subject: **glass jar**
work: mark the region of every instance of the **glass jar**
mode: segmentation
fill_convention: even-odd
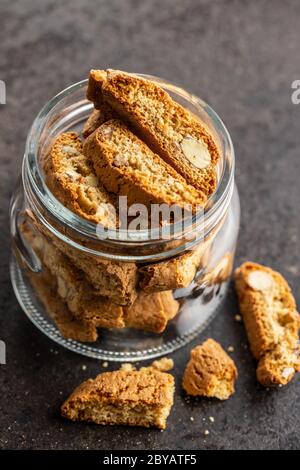
[[[217,142],[221,156],[218,168],[218,190],[210,197],[200,224],[194,216],[184,230],[184,234],[179,237],[175,227],[168,241],[158,229],[146,230],[121,236],[112,232],[109,237],[99,239],[94,223],[83,219],[67,209],[56,199],[46,186],[40,160],[55,137],[63,132],[71,131],[81,132],[82,125],[92,111],[92,104],[85,99],[87,80],[75,84],[63,91],[46,104],[35,120],[28,135],[22,169],[22,176],[11,201],[11,231],[13,251],[10,268],[13,287],[17,298],[23,310],[33,323],[50,338],[69,349],[81,354],[103,360],[130,361],[154,358],[171,352],[183,346],[196,337],[216,314],[226,293],[231,273],[239,226],[240,209],[238,193],[234,181],[234,152],[229,133],[216,113],[203,101],[181,89],[156,77],[140,75],[159,84],[178,102],[187,108],[205,124]],[[80,265],[79,270],[85,279],[85,285],[94,281],[88,267],[96,269],[105,262],[109,265],[134,268],[135,275],[135,291],[139,297],[143,291],[143,274],[148,266],[154,265],[160,269],[171,260],[182,260],[181,270],[192,277],[187,286],[183,280],[177,285],[170,285],[179,312],[162,327],[160,332],[145,331],[134,327],[112,328],[100,328],[98,340],[91,342],[80,341],[74,332],[70,335],[60,328],[48,312],[50,307],[56,311],[56,315],[70,315],[59,284],[47,285],[47,276],[43,291],[39,290],[39,283],[43,282],[46,270],[39,251],[25,239],[22,227],[27,221],[65,256],[70,253],[78,271],[77,260],[84,260],[84,266]],[[201,246],[201,255],[196,266],[189,264],[189,252]],[[149,296],[149,305],[150,317],[157,314],[157,308]],[[127,312],[133,307],[121,305],[122,312]],[[113,303],[117,300],[112,289]],[[66,321],[69,328],[70,317]]]

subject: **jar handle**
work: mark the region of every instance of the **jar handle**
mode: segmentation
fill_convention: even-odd
[[[37,273],[42,272],[42,264],[39,258],[34,251],[30,245],[24,239],[19,229],[19,220],[21,213],[17,208],[17,199],[12,204],[10,210],[10,224],[11,238],[13,246],[16,252],[24,263],[32,272]]]

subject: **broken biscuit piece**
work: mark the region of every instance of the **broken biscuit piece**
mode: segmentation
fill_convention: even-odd
[[[121,118],[132,126],[138,136],[156,153],[177,171],[189,183],[206,195],[210,195],[215,191],[217,183],[216,168],[219,158],[219,151],[211,134],[203,124],[185,108],[171,98],[165,90],[154,82],[131,74],[116,70],[91,70],[90,73],[87,94],[87,98],[93,102],[96,108],[103,106],[103,103],[108,103]]]
[[[119,370],[112,372],[106,372],[99,375],[94,379],[90,379],[80,385],[65,402],[61,408],[62,416],[73,421],[84,421],[104,425],[121,425],[151,427],[166,429],[166,421],[173,404],[174,382],[172,375],[158,371],[150,367],[139,370]]]
[[[235,271],[235,285],[238,297],[239,303],[252,353],[258,361],[257,376],[259,382],[264,386],[281,385],[287,384],[300,369],[300,358],[299,335],[300,317],[297,311],[295,301],[290,288],[284,278],[277,272],[269,268],[256,263],[246,262]]]
[[[221,400],[227,400],[235,391],[234,385],[237,378],[237,370],[234,362],[217,342],[212,339],[208,339],[203,344],[196,347],[191,351],[191,356],[184,373],[182,385],[187,394],[195,396],[215,397]]]

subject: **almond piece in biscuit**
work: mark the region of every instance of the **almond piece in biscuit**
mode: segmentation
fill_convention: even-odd
[[[139,272],[141,276],[140,287],[144,292],[153,292],[186,287],[192,282],[199,266],[207,245],[203,242],[193,249],[184,254],[159,263],[155,263],[139,268]]]
[[[235,284],[240,307],[252,353],[258,361],[257,376],[260,383],[265,386],[278,385],[283,385],[289,382],[296,372],[300,370],[299,343],[298,331],[300,324],[300,317],[296,309],[296,303],[289,286],[281,274],[267,267],[254,263],[246,262],[235,271]]]
[[[56,138],[50,150],[44,158],[43,162],[46,184],[57,199],[66,207],[73,212],[90,221],[103,224],[105,226],[113,228],[117,227],[117,222],[115,206],[115,200],[104,188],[99,182],[97,177],[94,171],[92,163],[82,154],[82,143],[78,135],[72,132],[68,132],[60,135]]]
[[[84,152],[87,159],[92,160],[97,176],[108,191],[128,198],[128,207],[135,203],[145,204],[149,209],[153,203],[160,204],[175,205],[182,208],[186,207],[194,210],[205,203],[206,199],[205,195],[186,182],[171,166],[166,163],[157,155],[152,152],[147,145],[135,136],[120,120],[110,120],[99,127],[84,143]]]
[[[191,351],[191,356],[184,373],[182,385],[187,394],[195,396],[215,397],[221,400],[227,400],[235,391],[234,387],[237,376],[237,370],[233,361],[218,343],[212,339],[208,339],[203,344],[196,347]]]
[[[215,191],[217,182],[216,168],[219,158],[219,152],[216,144],[211,134],[202,123],[186,109],[172,99],[168,93],[152,81],[130,74],[114,70],[91,70],[88,83],[87,98],[93,102],[96,108],[102,106],[104,102],[109,104],[119,116],[133,127],[135,131],[147,144],[153,151],[159,155],[180,174],[184,177],[187,182],[208,195]]]
[[[179,309],[179,303],[174,299],[171,291],[163,292],[147,294],[140,292],[138,297],[132,306],[128,308],[124,308],[126,325],[132,327],[155,333],[160,333],[164,331],[168,323],[168,321],[175,317]]]
[[[73,421],[84,421],[104,425],[124,425],[131,426],[156,427],[160,429],[166,429],[166,421],[173,404],[174,386],[174,380],[171,374],[158,371],[150,367],[139,370],[119,370],[112,372],[106,372],[99,375],[94,379],[90,379],[81,384],[64,403],[61,408],[62,416]]]

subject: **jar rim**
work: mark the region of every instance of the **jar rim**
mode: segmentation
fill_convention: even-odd
[[[42,174],[41,166],[39,162],[39,144],[42,133],[51,112],[64,99],[87,85],[88,80],[85,79],[66,88],[49,100],[42,108],[33,122],[27,138],[22,173],[25,192],[29,187],[33,197],[44,208],[59,222],[66,225],[82,236],[97,240],[96,229],[96,224],[83,218],[66,208],[53,194],[48,188]],[[137,76],[154,81],[165,89],[187,101],[194,107],[206,115],[211,122],[217,135],[222,139],[223,148],[221,152],[222,170],[216,191],[209,197],[204,214],[205,224],[209,228],[218,222],[228,207],[233,192],[235,160],[233,144],[229,133],[225,125],[219,116],[208,104],[198,97],[175,85],[156,76],[136,73]],[[158,243],[160,242],[161,229],[152,228],[130,233],[126,238],[126,243],[138,246],[154,240]],[[113,230],[107,229],[107,243],[120,243],[120,232],[125,229]],[[195,214],[191,219],[189,224],[185,227],[186,233],[197,230],[197,217]],[[88,108],[92,108],[92,104],[87,101],[83,100]],[[58,231],[54,230],[48,226],[58,237],[62,234]],[[174,229],[174,239],[177,235],[176,223]],[[185,243],[183,248],[187,249],[189,243]],[[91,250],[95,255],[98,251]]]

